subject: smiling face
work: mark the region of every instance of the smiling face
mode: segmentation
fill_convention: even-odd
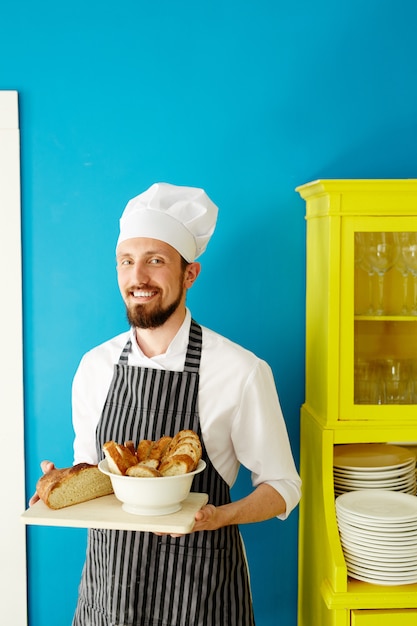
[[[156,239],[140,238],[134,238],[123,241],[118,247],[116,252],[118,281],[120,291],[126,306],[129,323],[137,328],[147,329],[161,327],[167,320],[177,317],[181,324],[185,311],[186,290],[191,286],[198,275],[200,267],[198,263],[187,264],[172,246]]]

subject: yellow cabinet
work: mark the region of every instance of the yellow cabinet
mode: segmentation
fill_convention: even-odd
[[[307,243],[306,324],[306,378],[305,401],[301,410],[301,474],[303,481],[303,495],[300,506],[299,583],[299,626],[372,626],[378,614],[378,624],[416,623],[417,585],[387,586],[369,584],[348,577],[336,520],[333,478],[333,454],[335,445],[352,443],[395,442],[411,443],[417,441],[417,180],[320,180],[300,186],[297,190],[306,202]]]

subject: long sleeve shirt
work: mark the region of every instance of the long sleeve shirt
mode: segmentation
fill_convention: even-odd
[[[252,483],[254,487],[266,482],[277,490],[286,501],[286,511],[280,518],[285,519],[298,503],[301,491],[301,482],[295,466],[289,440],[272,373],[268,364],[246,349],[203,326],[202,331],[203,344],[200,367],[198,406],[202,435],[207,452],[213,465],[230,487],[234,484],[241,464],[251,472]],[[165,353],[152,358],[145,357],[136,342],[134,329],[121,334],[92,349],[83,356],[74,377],[72,393],[73,425],[75,433],[74,446],[74,463],[85,462],[94,464],[98,462],[95,433],[113,376],[114,367],[130,335],[132,342],[132,349],[129,355],[129,365],[177,371],[183,371],[192,314],[187,310],[185,320]]]

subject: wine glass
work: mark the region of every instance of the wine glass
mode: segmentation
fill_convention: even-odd
[[[364,254],[367,262],[373,272],[377,274],[378,280],[378,299],[375,312],[376,315],[382,315],[384,312],[384,280],[386,272],[392,268],[397,260],[400,252],[399,247],[392,232],[362,232],[364,243]],[[417,284],[417,263],[416,265],[416,286]]]
[[[413,278],[414,291],[413,296],[413,303],[411,309],[411,315],[417,315],[417,232],[402,232],[401,247],[401,253],[408,271],[410,272]]]
[[[408,267],[405,261],[404,256],[402,251],[403,245],[407,245],[407,237],[408,233],[399,232],[401,233],[395,233],[394,236],[396,240],[399,247],[400,252],[394,267],[402,276],[402,287],[403,291],[401,311],[402,315],[407,315],[409,311],[408,306],[408,281],[410,272]]]
[[[375,273],[370,264],[366,251],[365,233],[359,232],[355,232],[355,264],[367,273],[368,277],[368,304],[366,312],[368,315],[372,315],[374,311],[373,298],[373,277]]]

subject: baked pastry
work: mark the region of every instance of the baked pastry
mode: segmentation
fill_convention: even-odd
[[[146,466],[156,469],[158,468],[160,464],[160,460],[156,459],[148,458],[140,462],[140,464]]]
[[[172,439],[172,444],[175,445],[180,440],[186,437],[189,437],[193,439],[199,440],[199,438],[196,432],[192,430],[189,429],[179,430],[178,432]]]
[[[181,454],[170,457],[167,457],[161,464],[159,467],[159,471],[162,476],[175,476],[188,473],[195,469],[195,463],[192,457],[185,454]]]
[[[134,452],[126,446],[118,444],[113,441],[108,441],[103,446],[103,451],[105,455],[110,473],[125,475],[127,469],[131,466],[137,464],[138,460]]]
[[[179,455],[187,455],[194,459],[194,465],[193,469],[188,471],[193,471],[197,466],[202,456],[202,448],[200,440],[197,434],[191,430],[181,430],[173,438],[165,453],[165,454],[162,460],[164,461],[168,458]]]
[[[124,443],[124,446],[130,450],[135,456],[136,454],[136,450],[135,445],[133,441],[134,440],[129,440]]]
[[[149,449],[148,454],[145,460],[151,459],[155,459],[159,462],[161,460],[165,453],[172,440],[172,437],[167,436],[163,436],[155,442],[153,442]]]
[[[144,463],[139,463],[135,465],[128,468],[126,472],[126,476],[141,477],[160,477],[161,473],[155,468],[151,466]]]
[[[195,442],[195,441],[188,438],[183,438],[185,439],[180,439],[178,443],[171,449],[169,451],[163,460],[167,458],[171,458],[178,455],[187,455],[193,459],[195,467],[193,469],[197,466],[200,459],[201,459],[202,453],[201,444],[199,447]]]
[[[150,449],[151,448],[153,443],[152,441],[147,439],[142,439],[137,446],[136,455],[139,463],[145,460],[148,456]]]
[[[37,493],[42,501],[51,509],[59,509],[113,493],[113,490],[110,478],[99,470],[97,466],[84,463],[80,463],[71,467],[58,469],[56,468],[41,477],[38,481],[36,488]]]
[[[187,473],[195,470],[202,456],[202,446],[198,435],[194,431],[186,429],[178,432],[174,437],[164,436],[155,441],[144,439],[140,441],[136,448],[133,441],[128,441],[123,445],[110,440],[103,445],[103,451],[107,460],[109,471],[114,474],[133,476],[169,476]]]

